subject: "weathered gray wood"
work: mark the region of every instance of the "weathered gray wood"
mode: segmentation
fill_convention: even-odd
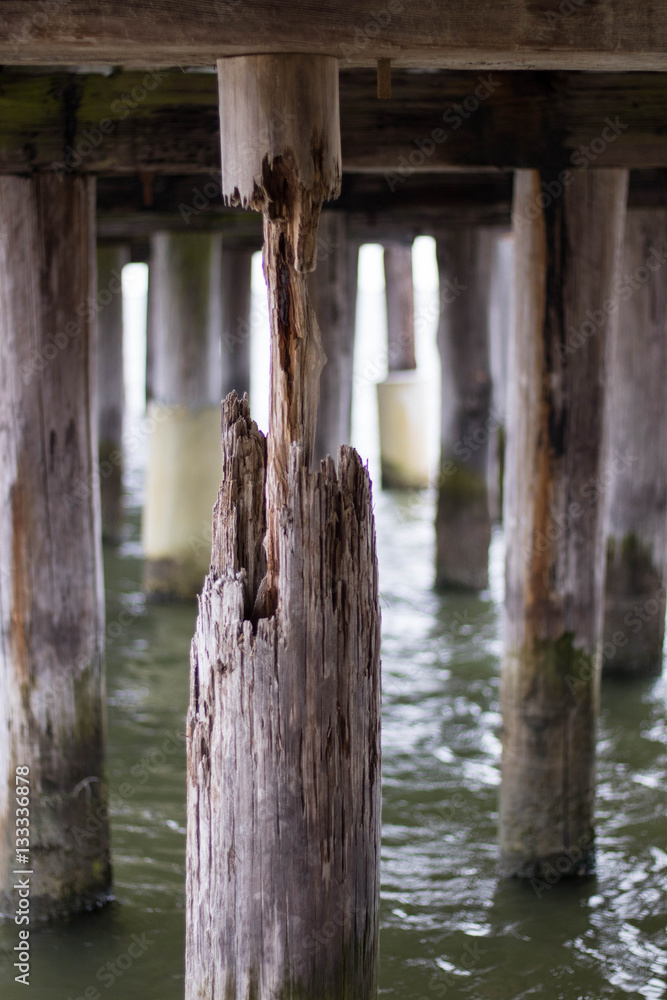
[[[580,4],[565,13],[551,0],[537,0],[528,7],[520,0],[508,0],[500,9],[494,0],[480,0],[472,13],[466,3],[413,5],[391,0],[380,8],[374,0],[315,7],[304,0],[285,5],[279,2],[221,3],[217,0],[188,0],[176,7],[164,0],[138,6],[130,0],[101,0],[93,6],[86,0],[59,0],[57,8],[35,9],[20,0],[3,0],[0,19],[0,58],[6,63],[152,65],[210,65],[217,57],[281,51],[335,56],[353,65],[375,66],[377,58],[390,58],[393,66],[431,66],[533,69],[664,69],[667,59],[667,8],[662,0],[645,7],[609,0],[602,4]]]
[[[378,873],[381,800],[379,764],[379,606],[370,480],[356,453],[344,447],[317,472],[310,472],[322,354],[318,325],[307,294],[306,272],[313,267],[321,200],[336,193],[340,174],[337,154],[337,77],[331,60],[297,56],[283,59],[251,57],[230,68],[220,65],[224,196],[243,197],[253,176],[252,202],[263,209],[271,339],[270,431],[266,442],[250,419],[248,405],[231,394],[223,405],[223,482],[215,512],[212,568],[202,595],[193,647],[189,719],[186,959],[187,1000],[240,1000],[297,996],[307,1000],[373,1000],[377,993]],[[256,177],[257,149],[238,150],[247,167],[225,170],[237,142],[243,135],[259,142],[262,173]],[[283,145],[266,131],[275,110],[292,123]]]
[[[122,521],[123,421],[124,404],[122,268],[130,259],[129,247],[123,244],[97,245],[97,267],[98,287],[97,296],[99,339],[98,362],[98,382],[99,418],[98,422],[102,525],[103,539],[116,543],[120,537]]]
[[[488,554],[491,526],[487,479],[491,416],[491,384],[489,358],[490,295],[494,233],[477,227],[461,227],[451,230],[436,241],[440,280],[440,317],[438,339],[442,373],[441,428],[441,450],[436,521],[436,587],[481,590],[488,585]]]
[[[615,290],[619,272],[627,187],[627,172],[590,170],[578,173],[562,197],[535,211],[541,183],[552,179],[536,172],[519,172],[515,184],[516,321],[510,347],[510,375],[504,520],[507,540],[505,654],[502,669],[503,746],[500,821],[502,863],[505,872],[526,875],[579,874],[591,870],[594,848],[595,730],[599,688],[599,665],[595,653],[602,585],[601,504],[594,493],[603,465],[602,431],[605,377],[605,350],[615,319]],[[566,351],[574,331],[589,330],[573,354]],[[592,330],[584,325],[593,316]]]
[[[343,447],[336,467],[330,457],[323,472],[307,473],[299,445],[292,447],[279,569],[280,597],[277,613],[253,625],[250,617],[261,571],[265,441],[250,418],[248,408],[232,396],[223,404],[223,485],[216,508],[213,566],[200,600],[198,623],[192,649],[191,697],[188,724],[188,795],[186,993],[188,1000],[287,996],[364,1000],[376,996],[377,920],[380,819],[379,728],[379,628],[377,574],[369,480],[356,453]]]
[[[143,529],[145,590],[156,598],[192,598],[200,591],[209,563],[210,541],[208,526],[219,483],[218,411],[221,391],[221,307],[220,302],[221,234],[160,232],[154,235],[151,247],[150,281],[153,411],[156,425],[149,439]]]
[[[221,276],[222,340],[222,400],[233,390],[241,398],[250,391],[250,358],[252,249],[228,247],[223,236]]]
[[[489,428],[488,482],[489,504],[492,522],[502,521],[506,413],[508,368],[508,348],[510,333],[514,323],[514,241],[511,233],[497,235],[494,245],[490,298],[489,341],[489,359],[492,387],[492,404]]]
[[[309,280],[308,291],[320,327],[322,346],[327,359],[320,378],[318,411],[313,456],[314,468],[328,455],[336,456],[339,445],[349,443],[351,430],[352,385],[357,292],[358,244],[348,238],[345,214],[326,211],[321,216],[319,229],[317,265]]]
[[[602,644],[603,672],[634,676],[661,673],[665,622],[665,589],[667,575],[667,341],[667,209],[631,209],[627,214],[618,330],[611,353],[607,417],[608,447],[602,493],[607,505],[605,531],[607,559]]]
[[[219,235],[193,234],[174,234],[160,231],[153,238],[151,249],[151,269],[155,284],[154,357],[154,392],[156,400],[166,405],[183,406],[193,409],[220,404],[220,267],[222,243]]]
[[[384,264],[386,299],[388,355],[388,368],[389,372],[416,370],[414,314],[414,294],[412,268],[412,244],[408,243],[384,244]]]
[[[340,85],[343,167],[346,172],[373,171],[381,173],[388,193],[410,185],[418,173],[448,172],[451,168],[577,167],[588,162],[602,167],[623,166],[640,169],[667,166],[667,139],[661,126],[667,115],[667,80],[664,73],[518,72],[490,72],[487,64],[478,63],[472,71],[455,70],[449,61],[446,68],[423,73],[402,69],[392,70],[392,98],[378,102],[374,70],[343,70]],[[132,173],[177,175],[202,174],[183,200],[192,218],[215,189],[215,179],[207,176],[220,170],[220,155],[216,76],[212,73],[184,73],[180,70],[82,74],[47,71],[38,75],[4,66],[0,94],[0,171],[14,173],[43,168],[67,172]],[[143,208],[149,208],[140,180],[134,186]]]
[[[97,460],[97,327],[94,308],[96,285],[93,180],[42,175],[0,178],[0,512],[0,714],[0,910],[13,915],[18,903],[16,865],[16,767],[30,768],[30,913],[33,920],[73,913],[107,900],[111,883],[106,779],[104,769],[105,709],[103,699],[103,599],[100,506]]]

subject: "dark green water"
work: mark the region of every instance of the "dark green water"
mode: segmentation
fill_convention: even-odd
[[[441,597],[432,592],[432,499],[380,496],[376,496],[383,616],[383,750],[384,836],[382,886],[381,995],[403,1000],[462,998],[473,1000],[660,998],[667,996],[667,738],[665,681],[604,686],[599,737],[599,861],[596,879],[561,883],[536,892],[530,885],[496,878],[496,835],[499,749],[498,679],[501,644],[501,539],[493,540],[491,594],[485,599]],[[109,771],[112,792],[113,848],[116,901],[100,912],[32,934],[32,981],[29,988],[14,984],[9,952],[17,941],[14,924],[0,926],[0,998],[28,997],[44,1000],[109,997],[115,1000],[180,1000],[183,994],[185,765],[184,720],[188,695],[188,655],[196,608],[145,605],[140,592],[141,570],[136,509],[129,522],[127,543],[116,553],[106,552],[107,625],[116,636],[108,647]],[[129,626],[112,628],[124,606],[133,613]]]

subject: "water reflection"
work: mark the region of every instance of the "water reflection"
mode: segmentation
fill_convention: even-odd
[[[384,998],[510,1000],[533,996],[579,1000],[626,997],[654,1000],[665,996],[667,976],[667,842],[664,819],[667,802],[666,681],[604,684],[600,726],[598,871],[595,878],[539,886],[496,878],[497,801],[500,759],[498,681],[501,644],[502,537],[493,537],[490,591],[484,595],[438,595],[432,591],[432,495],[375,496],[383,612],[384,788],[382,879],[381,991]],[[107,553],[107,621],[121,623],[108,647],[109,761],[116,902],[101,912],[34,934],[33,994],[39,1000],[73,1000],[93,986],[101,995],[129,1000],[180,1000],[183,995],[185,768],[184,718],[188,694],[188,657],[196,607],[146,605],[140,593],[137,510],[133,512],[128,540],[118,553]],[[8,953],[16,942],[14,926],[0,928],[3,955],[0,995],[11,999],[22,995],[14,982]]]

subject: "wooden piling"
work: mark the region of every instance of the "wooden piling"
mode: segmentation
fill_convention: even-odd
[[[414,310],[414,292],[412,270],[412,246],[410,242],[402,244],[398,242],[384,245],[384,264],[387,313],[388,367],[389,372],[416,370]]]
[[[188,724],[188,789],[186,983],[187,1000],[296,997],[323,1000],[369,1000],[377,990],[378,878],[380,819],[379,728],[379,613],[374,530],[369,477],[355,452],[345,446],[317,472],[309,472],[315,429],[321,350],[317,323],[306,292],[306,272],[314,267],[318,217],[321,201],[338,193],[340,170],[336,59],[292,55],[233,58],[219,61],[224,197],[264,211],[264,259],[271,325],[271,397],[268,441],[256,430],[246,405],[231,395],[223,406],[223,484],[215,511],[212,566],[203,591],[192,652],[191,697]]]
[[[327,455],[336,456],[339,445],[349,443],[351,430],[352,384],[357,291],[358,245],[348,238],[345,213],[325,210],[320,217],[317,266],[309,278],[308,291],[321,333],[321,341],[326,360],[320,379],[319,400],[313,458],[314,469]]]
[[[0,177],[0,458],[0,616],[2,635],[0,666],[0,910],[13,916],[18,904],[15,870],[29,869],[31,920],[58,917],[96,906],[109,898],[111,879],[104,752],[103,599],[100,508],[97,454],[96,342],[95,183],[89,178],[35,174],[30,178]],[[17,768],[28,768],[29,806],[27,843],[17,831]],[[27,848],[27,865],[22,865],[15,847]]]
[[[423,416],[422,403],[425,387],[416,370],[414,296],[412,265],[412,242],[395,241],[384,245],[385,288],[387,327],[387,378],[377,386],[382,488],[417,489],[427,487],[429,478],[427,439],[422,427]]]
[[[602,581],[601,505],[597,488],[602,467],[602,432],[607,344],[615,323],[627,184],[626,170],[590,170],[570,172],[566,186],[555,177],[535,171],[518,171],[515,181],[516,320],[509,353],[508,427],[504,521],[507,541],[506,574],[506,646],[502,672],[503,753],[500,810],[501,863],[505,873],[546,878],[588,873],[593,866],[595,734],[600,669],[595,654]]]
[[[97,246],[98,303],[99,307],[98,318],[99,341],[98,358],[99,440],[99,458],[103,539],[113,543],[119,541],[122,523],[123,421],[124,406],[122,269],[130,260],[129,246],[124,244],[109,244]]]
[[[489,442],[492,432],[489,344],[490,292],[494,238],[494,231],[471,225],[461,225],[440,236],[436,243],[440,281],[440,316],[438,338],[442,375],[441,450],[436,519],[436,587],[480,590],[488,586],[488,553],[491,525],[487,479]]]
[[[507,399],[507,361],[509,338],[514,321],[514,242],[512,234],[500,231],[494,242],[490,296],[489,341],[489,364],[492,387],[487,483],[488,481],[489,507],[492,522],[502,522],[505,436]]]
[[[153,400],[148,409],[149,428],[146,492],[143,521],[144,588],[152,597],[161,599],[192,598],[200,591],[210,563],[210,518],[220,482],[219,409],[221,390],[221,310],[220,301],[221,235],[159,232],[152,237],[150,293],[153,310]]]
[[[236,247],[227,247],[223,236],[221,282],[222,336],[222,400],[234,390],[240,398],[250,391],[250,376],[251,360],[250,347],[252,250]]]
[[[627,214],[618,328],[611,352],[607,416],[608,449],[601,493],[606,499],[606,571],[602,641],[603,672],[632,676],[661,674],[665,622],[665,590],[667,582],[667,314],[667,213],[665,209],[630,209]]]

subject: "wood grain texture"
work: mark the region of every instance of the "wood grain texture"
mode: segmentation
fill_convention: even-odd
[[[232,394],[223,405],[223,483],[215,511],[212,568],[199,602],[199,616],[192,648],[190,706],[188,720],[188,789],[186,987],[187,1000],[239,1000],[293,996],[323,1000],[368,1000],[376,995],[380,824],[380,737],[379,612],[374,531],[369,478],[356,453],[345,447],[317,473],[308,473],[299,445],[292,445],[280,550],[280,597],[276,614],[253,625],[249,616],[263,572],[261,540],[266,526],[264,504],[266,445],[246,406]]]
[[[487,480],[490,431],[491,383],[489,354],[492,260],[495,239],[492,230],[462,225],[439,237],[436,244],[440,284],[440,317],[437,337],[441,363],[441,450],[436,519],[436,587],[482,590],[488,585],[488,552],[491,534],[491,525]]]
[[[98,905],[109,897],[111,882],[106,778],[104,768],[105,717],[103,658],[104,617],[97,442],[94,180],[73,177],[61,182],[51,174],[29,179],[0,178],[0,491],[0,610],[0,910],[13,913],[18,899],[10,887],[15,883],[15,768],[21,765],[30,767],[31,919],[58,917]]]
[[[617,313],[604,311],[604,302],[614,302],[620,267],[627,188],[627,172],[590,170],[577,175],[559,198],[540,199],[541,184],[553,178],[536,172],[519,172],[515,183],[516,321],[510,347],[505,503],[506,557],[506,647],[502,670],[503,755],[500,812],[501,850],[504,870],[519,874],[580,874],[592,869],[594,843],[595,733],[599,686],[599,663],[596,656],[603,570],[602,508],[597,487],[603,466],[603,420],[607,347]],[[584,328],[591,314],[597,318],[576,350],[566,351],[574,332]]]
[[[438,0],[423,0],[418,5],[392,0],[380,6],[373,1],[315,4],[308,0],[298,0],[287,7],[273,0],[248,0],[242,3],[213,0],[151,0],[138,6],[130,0],[58,0],[57,6],[41,9],[28,0],[4,0],[0,20],[0,58],[4,63],[178,65],[209,65],[222,56],[275,52],[301,52],[335,56],[351,64],[373,66],[378,58],[390,58],[396,66],[434,66],[532,69],[574,68],[583,70],[665,68],[667,48],[667,8],[662,0],[640,7],[615,0],[577,6],[570,16],[561,16],[551,0],[536,0],[528,6],[520,0],[507,0],[500,8],[494,0],[480,0],[473,8],[461,2],[444,4]]]
[[[225,203],[262,211],[270,219],[289,226],[296,270],[310,271],[315,266],[317,221],[322,203],[340,193],[341,175],[338,64],[336,59],[298,55],[266,55],[218,60],[222,165],[222,192]]]
[[[617,333],[613,341],[610,360],[607,423],[608,448],[605,459],[606,543],[607,556],[602,644],[603,674],[652,675],[661,674],[665,621],[665,583],[667,571],[667,331],[667,209],[630,209],[627,214]]]
[[[381,800],[379,762],[379,608],[370,479],[354,450],[342,448],[315,473],[309,471],[316,424],[318,383],[323,359],[319,330],[307,291],[307,270],[313,268],[324,177],[337,184],[339,162],[323,167],[321,134],[336,142],[337,116],[330,110],[337,85],[330,64],[296,56],[280,69],[289,84],[276,96],[294,139],[277,154],[265,126],[275,85],[274,58],[249,59],[226,94],[235,102],[238,121],[223,111],[223,133],[241,138],[243,121],[255,121],[262,175],[253,175],[254,151],[241,182],[254,184],[253,203],[263,211],[264,267],[268,289],[271,335],[270,431],[266,441],[250,418],[248,404],[233,393],[223,403],[223,483],[215,510],[211,569],[200,600],[197,629],[192,647],[188,755],[186,993],[189,1000],[273,1000],[297,996],[307,1000],[371,1000],[377,995],[378,875]],[[316,106],[301,98],[296,81],[307,91],[312,77]],[[223,189],[229,193],[234,169],[226,176],[223,157]],[[244,86],[249,74],[259,90]]]
[[[430,72],[392,71],[392,98],[378,102],[374,70],[341,70],[340,75],[340,116],[343,171],[386,173],[394,191],[411,184],[419,173],[447,172],[457,168],[576,168],[582,164],[642,169],[667,167],[667,79],[664,72],[491,72],[482,64],[474,71],[440,68]],[[190,174],[206,175],[220,169],[219,89],[216,73],[184,73],[179,70],[100,73],[28,72],[6,66],[0,73],[0,173],[49,168],[63,172]],[[268,124],[275,139],[285,138],[290,121],[279,115],[279,105],[272,100]],[[237,151],[250,149],[249,132],[241,136]]]

